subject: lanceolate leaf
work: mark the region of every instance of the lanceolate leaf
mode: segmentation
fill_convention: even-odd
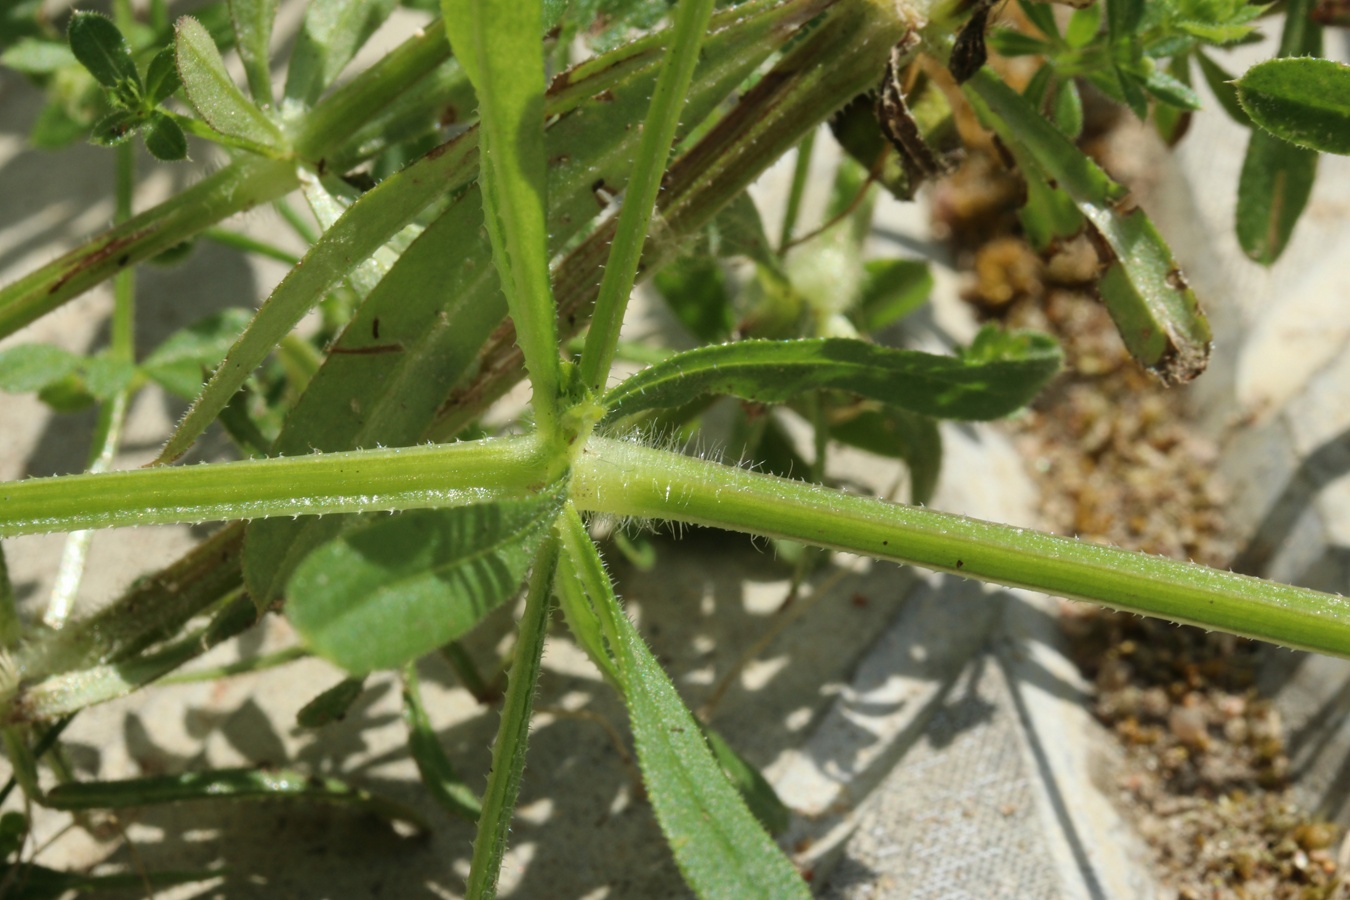
[[[752,763],[747,761],[712,728],[704,727],[704,736],[724,773],[746,803],[748,808],[764,828],[772,835],[780,834],[788,828],[791,813],[772,786]]]
[[[985,331],[965,358],[941,356],[918,351],[890,349],[852,339],[818,339],[787,341],[745,341],[697,349],[673,357],[626,380],[606,395],[607,423],[650,409],[679,406],[705,394],[727,394],[756,402],[779,403],[789,401],[808,391],[825,389],[845,391],[919,413],[945,418],[990,419],[1006,415],[1026,404],[1059,368],[1063,357],[1051,338],[1035,333],[1009,334],[995,339],[993,331]]]
[[[228,6],[236,38],[236,46],[244,63],[246,75],[251,94],[256,102],[269,107],[273,101],[269,67],[269,48],[273,24],[277,10],[278,0],[229,0]],[[311,4],[311,8],[320,4]]]
[[[684,877],[696,894],[704,898],[809,898],[811,892],[737,794],[710,749],[702,730],[615,598],[609,578],[580,518],[570,510],[562,520],[563,549],[604,625],[621,679],[643,777],[654,811]]]
[[[865,275],[853,319],[861,331],[869,333],[894,323],[919,307],[929,298],[934,282],[927,263],[921,260],[879,259],[864,263]]]
[[[1277,260],[1286,246],[1310,196],[1317,169],[1318,155],[1316,151],[1293,145],[1268,132],[1257,129],[1252,132],[1239,181],[1236,217],[1236,232],[1243,250],[1255,261],[1268,266]]]
[[[1256,123],[1280,138],[1309,149],[1340,154],[1350,154],[1350,66],[1332,60],[1302,57],[1268,60],[1248,70],[1236,84],[1238,97],[1243,107]]]
[[[177,21],[175,42],[179,72],[189,101],[198,114],[217,132],[263,151],[279,155],[283,150],[285,142],[278,127],[241,92],[227,72],[219,52],[207,29],[192,17],[183,17]]]
[[[287,616],[309,647],[317,654],[355,673],[400,666],[466,633],[490,611],[517,592],[534,553],[559,509],[559,499],[546,494],[539,499],[404,513],[352,531],[313,552],[298,566],[287,587]]]
[[[1317,155],[1315,151],[1291,145],[1265,131],[1254,129],[1239,179],[1236,232],[1244,252],[1254,260],[1269,266],[1281,255],[1309,198],[1317,167]],[[1279,52],[1280,57],[1320,56],[1322,44],[1322,28],[1311,20],[1312,0],[1293,0],[1287,5]]]
[[[366,678],[363,676],[346,678],[321,693],[304,705],[297,713],[296,722],[301,728],[316,729],[344,719],[350,708],[363,692]]]
[[[409,730],[409,749],[423,782],[432,795],[443,808],[455,815],[475,821],[481,813],[481,802],[463,781],[446,755],[432,726],[422,702],[415,664],[409,664],[404,671],[403,709],[405,721]]]
[[[393,0],[316,0],[307,5],[304,20],[290,61],[285,89],[285,97],[311,106],[339,74],[366,41],[389,15],[396,4]]]
[[[546,210],[546,158],[544,140],[544,70],[540,28],[543,12],[539,0],[518,0],[508,3],[480,3],[475,0],[442,0],[444,21],[452,48],[472,82],[480,100],[480,131],[484,150],[479,176],[486,225],[497,267],[533,389],[533,406],[539,428],[546,435],[554,430],[559,399],[559,363],[554,304],[548,269]]]
[[[1207,320],[1165,242],[1144,212],[1131,204],[1127,190],[1115,182],[990,70],[984,69],[962,87],[986,125],[992,126],[1022,165],[1032,165],[1072,197],[1099,240],[1099,250],[1108,250],[1107,271],[1102,282],[1103,298],[1130,354],[1168,384],[1188,381],[1204,370],[1209,357],[1211,336]]]

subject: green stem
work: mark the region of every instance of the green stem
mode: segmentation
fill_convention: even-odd
[[[541,660],[551,604],[551,589],[558,558],[558,539],[550,535],[538,552],[527,590],[526,605],[519,627],[519,634],[493,754],[491,774],[483,797],[466,895],[471,900],[494,897],[506,841],[524,767],[530,719],[541,666]]]
[[[206,799],[299,799],[351,806],[391,821],[406,822],[422,832],[430,831],[429,825],[418,813],[402,804],[352,786],[339,779],[290,770],[249,768],[245,769],[225,769],[113,781],[96,781],[58,786],[46,796],[46,805],[61,810],[116,809]]]
[[[303,241],[308,246],[312,246],[319,238],[319,233],[314,230],[313,224],[300,213],[284,198],[279,198],[273,201],[273,206],[282,218]],[[299,182],[297,177],[297,186]]]
[[[473,660],[458,641],[452,641],[440,648],[440,654],[452,669],[464,688],[481,704],[494,703],[499,695],[499,691],[489,686],[482,676]]]
[[[232,663],[164,677],[156,683],[162,686],[212,681],[238,675],[255,673],[283,666],[311,655],[308,651],[300,647],[290,647],[270,654],[239,660]]]
[[[593,438],[573,467],[572,499],[582,509],[617,515],[668,519],[799,541],[891,561],[910,563],[967,577],[1099,603],[1118,609],[1231,632],[1308,650],[1350,657],[1350,607],[1345,598],[1182,562],[941,512],[846,494],[822,486],[777,478],[614,440]]]
[[[53,629],[61,629],[69,617],[84,574],[93,531],[81,530],[69,534],[64,545],[51,595],[43,618],[44,624]],[[134,388],[128,385],[100,405],[86,468],[87,472],[103,472],[109,469],[120,445],[127,411]],[[118,362],[135,364],[135,274],[132,266],[118,272],[114,279],[114,306],[111,318],[109,356]],[[117,146],[115,154],[115,221],[121,224],[132,217],[135,182],[135,144],[127,142]],[[118,9],[130,21],[129,4],[119,2]]]
[[[299,261],[300,257],[273,244],[258,240],[241,233],[218,227],[211,227],[202,232],[202,237],[213,242],[245,252],[255,253],[261,256],[281,262],[288,265],[293,265]]]
[[[246,157],[229,165],[167,201],[128,220],[0,290],[0,336],[9,335],[123,269],[154,256],[231,215],[286,194],[299,184],[291,162]]]
[[[675,15],[674,36],[657,81],[617,225],[580,362],[582,383],[598,395],[603,390],[612,362],[625,311],[632,290],[666,161],[669,155],[713,5],[712,0],[681,0]]]
[[[809,176],[816,130],[811,130],[798,144],[794,170],[779,236],[778,251],[781,256],[792,245],[792,237],[798,219],[807,181]]]
[[[255,459],[229,463],[39,478],[0,484],[0,537],[84,528],[196,522],[236,518],[439,507],[531,496],[531,487],[549,483],[545,473],[553,463],[533,436],[435,446],[356,451],[288,458]]]

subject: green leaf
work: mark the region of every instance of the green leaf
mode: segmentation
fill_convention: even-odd
[[[566,624],[573,637],[609,683],[617,689],[622,689],[621,676],[607,645],[603,625],[588,595],[582,585],[581,578],[569,555],[560,556],[554,587],[555,593]]]
[[[92,123],[84,119],[81,115],[73,114],[60,99],[53,99],[43,106],[29,133],[28,140],[35,148],[50,150],[67,146],[87,134]]]
[[[1050,4],[1036,0],[1018,0],[1020,7],[1027,18],[1034,25],[1048,38],[1053,39],[1059,37],[1060,32]]]
[[[1012,57],[1034,55],[1048,55],[1053,51],[1053,47],[1044,41],[1013,29],[1000,28],[991,31],[986,38],[987,45],[1005,57]]]
[[[111,20],[99,14],[80,11],[72,15],[67,34],[71,50],[80,63],[91,73],[98,82],[111,91],[118,92],[129,88],[138,93],[141,86],[140,78],[126,40]]]
[[[360,697],[365,685],[365,676],[345,678],[332,687],[324,691],[308,702],[297,713],[296,721],[299,727],[307,729],[317,729],[344,719],[354,702]]]
[[[187,160],[187,144],[185,135],[179,125],[169,116],[159,111],[151,114],[142,134],[147,149],[157,159],[168,162]]]
[[[1250,258],[1264,265],[1272,265],[1282,253],[1310,197],[1318,162],[1318,153],[1289,143],[1265,131],[1254,130],[1251,135],[1239,180],[1236,216],[1236,231],[1241,247]]]
[[[1146,119],[1148,114],[1148,99],[1144,79],[1133,71],[1121,66],[1116,66],[1112,73],[1121,98],[1131,110],[1141,121]]]
[[[1248,24],[1235,24],[1231,23],[1221,24],[1191,21],[1177,21],[1174,26],[1178,29],[1211,44],[1220,45],[1229,44],[1243,39],[1256,30],[1255,26]]]
[[[1106,4],[1108,34],[1113,45],[1126,45],[1136,39],[1136,32],[1144,12],[1144,0],[1100,0]]]
[[[556,430],[560,387],[556,311],[549,275],[545,210],[547,168],[544,139],[544,70],[540,26],[542,13],[539,0],[484,4],[471,0],[442,0],[444,22],[452,48],[479,96],[482,152],[479,177],[487,229],[496,266],[533,389],[533,406],[539,430],[547,436]]]
[[[724,774],[743,799],[750,811],[770,835],[778,835],[787,830],[790,820],[791,813],[772,786],[755,766],[740,756],[714,728],[703,726],[704,736]]]
[[[648,409],[679,406],[705,394],[728,394],[756,402],[783,403],[811,390],[840,390],[939,418],[990,419],[1006,415],[1024,406],[1059,368],[1062,358],[1057,344],[1049,337],[1032,332],[1010,333],[996,339],[997,330],[985,329],[963,357],[946,357],[917,351],[889,349],[856,340],[834,338],[788,341],[750,340],[687,351],[631,377],[605,395],[608,423]]]
[[[1075,10],[1070,17],[1065,32],[1065,41],[1071,49],[1080,49],[1085,47],[1095,39],[1100,30],[1102,15],[1100,2],[1093,2],[1082,8]]]
[[[83,367],[83,375],[86,386],[90,393],[99,400],[105,400],[124,390],[135,377],[135,366],[127,360],[118,358],[105,351],[87,359]]]
[[[255,101],[265,107],[272,105],[273,101],[270,71],[270,43],[273,25],[277,12],[278,0],[228,0],[229,12],[236,40],[236,46],[243,62],[250,93]],[[325,5],[321,3],[312,3],[307,11],[307,17],[315,7]],[[298,37],[295,50],[299,52],[303,37]]]
[[[0,53],[0,65],[27,75],[49,75],[69,66],[76,64],[77,60],[68,44],[60,41],[28,37],[16,42]]]
[[[175,395],[189,399],[197,396],[206,375],[218,365],[239,333],[247,326],[250,316],[249,311],[235,306],[213,314],[171,335],[142,361],[141,367],[145,374]]]
[[[175,47],[167,46],[151,60],[146,72],[146,102],[149,107],[156,107],[168,99],[180,89],[182,84],[178,71]]]
[[[481,802],[459,775],[443,749],[423,706],[415,665],[410,663],[404,668],[403,711],[404,719],[409,731],[409,749],[423,782],[435,800],[450,813],[471,820],[476,820],[481,815]]]
[[[1159,104],[1154,106],[1153,117],[1154,127],[1160,138],[1169,146],[1175,146],[1189,129],[1190,121],[1192,116],[1191,112],[1177,109],[1166,104]]]
[[[1077,140],[1083,129],[1084,119],[1082,102],[1076,81],[1072,78],[1057,79],[1051,109],[1051,115],[1056,126],[1064,135],[1072,140]]]
[[[83,357],[58,347],[45,344],[22,344],[5,350],[0,350],[0,390],[11,393],[23,393],[38,390],[76,372],[83,364]]]
[[[1195,55],[1207,84],[1221,106],[1235,122],[1251,129],[1253,124],[1250,118],[1239,102],[1233,76],[1223,69],[1205,53],[1197,51]]]
[[[398,667],[468,632],[485,614],[517,593],[534,553],[558,511],[558,499],[546,495],[536,500],[408,512],[353,530],[312,552],[297,568],[287,586],[287,616],[308,646],[317,654],[354,673]]]
[[[1290,144],[1266,131],[1253,129],[1239,182],[1236,229],[1240,244],[1249,257],[1268,266],[1281,255],[1309,198],[1317,167],[1317,152]],[[1318,56],[1322,51],[1322,28],[1311,20],[1312,0],[1291,0],[1286,11],[1279,51],[1279,57]]]
[[[920,260],[890,259],[868,260],[864,265],[865,275],[857,304],[852,314],[855,325],[864,333],[874,332],[903,318],[926,302],[933,289],[934,283],[928,264]]]
[[[1276,136],[1299,146],[1324,152],[1350,155],[1350,66],[1333,60],[1303,57],[1268,60],[1249,69],[1236,84],[1238,98],[1243,108],[1257,124]]]
[[[316,0],[307,5],[303,22],[292,53],[285,88],[285,98],[312,106],[396,6],[395,0]],[[536,18],[536,39],[542,34]]]
[[[710,749],[701,728],[615,598],[610,580],[578,514],[568,509],[561,528],[565,553],[605,627],[632,725],[639,763],[654,812],[685,880],[698,896],[708,898],[810,898],[808,887],[743,802]]]
[[[219,51],[206,28],[195,19],[186,16],[179,19],[175,26],[177,67],[189,102],[202,118],[218,133],[264,151],[280,154],[286,145],[279,128],[240,91],[227,72]]]
[[[1131,355],[1167,383],[1185,382],[1204,370],[1209,354],[1211,337],[1208,323],[1165,242],[1143,211],[1130,205],[1128,192],[1113,180],[994,74],[986,70],[962,86],[985,125],[992,126],[1023,168],[1033,167],[1071,197],[1112,256],[1102,283],[1104,300]]]
[[[877,455],[902,459],[910,471],[911,503],[924,504],[930,502],[940,474],[942,447],[940,434],[934,419],[890,407],[866,409],[830,425],[830,437]]]
[[[91,142],[103,146],[115,146],[124,142],[132,137],[143,120],[142,113],[118,109],[109,113],[96,123],[90,136]]]
[[[1044,110],[1046,100],[1056,80],[1056,73],[1053,65],[1047,63],[1040,66],[1028,81],[1022,92],[1027,101],[1035,108],[1039,110]]]
[[[1174,77],[1162,68],[1155,68],[1144,82],[1146,89],[1154,96],[1166,104],[1179,109],[1194,111],[1202,107],[1199,97],[1189,85]]]
[[[38,392],[38,399],[58,413],[73,413],[86,409],[95,403],[96,399],[86,388],[84,381],[77,372],[43,386]]]

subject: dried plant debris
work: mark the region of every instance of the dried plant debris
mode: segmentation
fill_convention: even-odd
[[[1293,803],[1288,787],[1284,731],[1278,711],[1256,688],[1256,672],[1266,648],[1257,642],[1067,603],[1063,621],[1079,666],[1096,687],[1094,713],[1120,742],[1119,766],[1110,774],[1122,808],[1152,849],[1155,877],[1174,896],[1185,898],[1350,898],[1340,826],[1311,818]],[[1066,371],[1014,425],[1017,441],[1042,486],[1044,522],[1050,529],[1113,545],[1224,567],[1236,549],[1223,521],[1224,492],[1213,473],[1216,448],[1193,429],[1183,392],[1166,389],[1132,363],[1104,308],[1092,296],[1096,256],[1081,238],[1039,255],[1019,235],[1008,204],[1018,197],[994,152],[975,156],[961,174],[938,185],[934,198],[936,226],[952,239],[959,264],[968,272],[966,297],[984,316],[1057,334],[1065,346]]]

